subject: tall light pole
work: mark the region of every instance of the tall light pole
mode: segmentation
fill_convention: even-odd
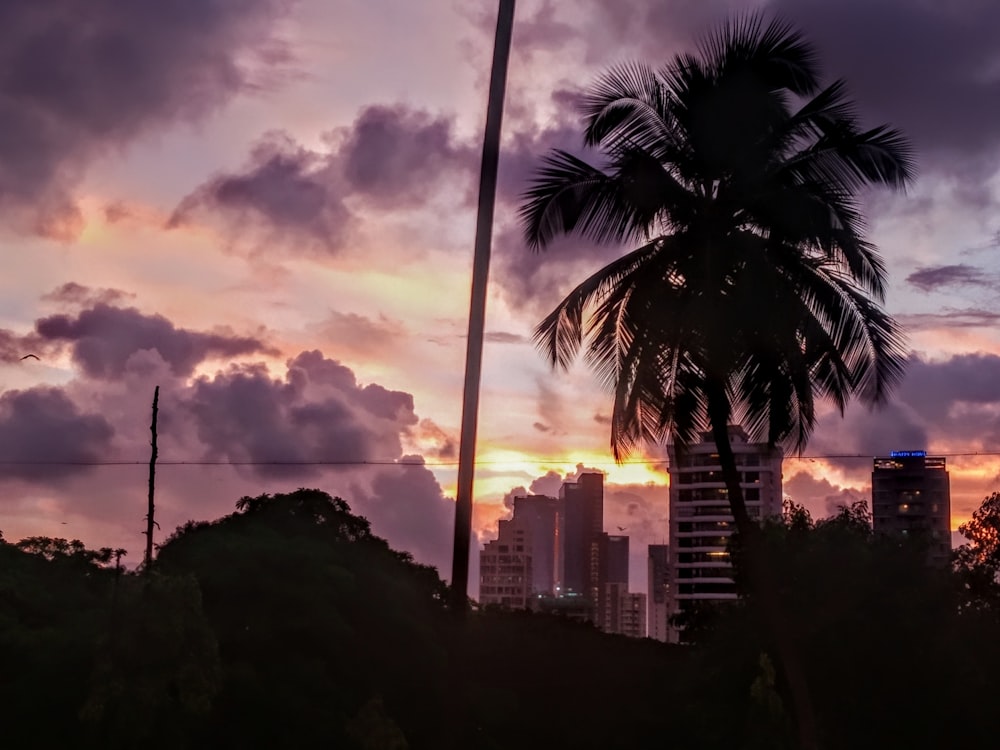
[[[456,609],[466,608],[472,518],[474,469],[488,274],[490,257],[502,117],[508,63],[512,32],[515,0],[500,0],[494,48],[482,158],[473,266],[473,274],[468,332],[457,486],[455,527],[451,584],[451,604]]]

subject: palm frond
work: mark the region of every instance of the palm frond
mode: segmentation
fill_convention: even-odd
[[[564,151],[557,150],[544,159],[543,166],[523,196],[524,202],[518,212],[529,248],[536,251],[546,246],[558,235],[578,232],[600,243],[633,241],[644,237],[651,222],[651,217],[640,215],[635,206],[629,203],[617,178]]]
[[[651,67],[639,62],[616,65],[600,77],[583,99],[581,109],[585,119],[584,141],[587,146],[613,146],[623,142],[632,143],[644,148],[654,146],[671,137],[668,105],[670,94]]]
[[[700,53],[718,77],[740,71],[750,71],[773,90],[785,89],[798,96],[807,96],[816,91],[819,85],[818,60],[815,50],[792,25],[775,18],[764,27],[762,13],[748,13],[731,19],[705,38],[699,46]]]

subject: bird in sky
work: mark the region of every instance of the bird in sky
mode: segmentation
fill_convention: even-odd
[[[23,361],[30,358],[40,361],[40,359],[37,355],[30,353],[20,358],[21,361]]]
[[[617,525],[618,530],[622,532],[623,532],[628,529],[626,527],[618,526]]]

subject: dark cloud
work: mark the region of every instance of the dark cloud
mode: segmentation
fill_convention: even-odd
[[[43,359],[52,349],[47,343],[38,336],[33,334],[22,336],[6,329],[0,329],[0,362],[11,364],[22,362],[27,355],[32,354]]]
[[[630,3],[626,14],[616,0],[591,0],[577,5],[574,22],[589,61],[607,66],[623,58],[667,62],[676,52],[693,50],[699,39],[727,18],[756,9],[796,24],[817,47],[821,66],[828,79],[845,78],[865,117],[873,126],[886,121],[904,130],[914,141],[919,154],[939,169],[984,167],[995,171],[996,159],[975,165],[976,154],[995,155],[1000,136],[994,124],[1000,117],[1000,51],[994,30],[1000,26],[1000,4],[983,0],[957,0],[951,3],[913,2],[909,0],[643,0]],[[565,42],[554,34],[550,45],[556,49]]]
[[[543,252],[534,253],[528,250],[520,223],[512,221],[499,226],[495,234],[491,273],[500,291],[511,306],[541,319],[578,283],[619,254],[621,248],[599,245],[581,236],[561,237],[552,242]],[[581,124],[576,110],[577,92],[559,88],[550,98],[556,106],[556,115],[547,127],[523,126],[510,136],[500,155],[497,199],[502,208],[500,214],[514,217],[525,193],[542,163],[542,158],[554,149],[562,149],[594,163],[600,163],[599,155],[584,148]]]
[[[614,0],[591,0],[592,12],[582,15],[582,32],[587,45],[587,57],[590,62],[608,63],[615,62],[622,57],[647,59],[655,64],[666,60],[680,50],[692,48],[696,40],[702,37],[707,30],[732,13],[742,12],[761,3],[744,0],[638,0],[629,4],[628,12],[622,12],[622,5]]]
[[[1000,451],[1000,356],[982,353],[955,356],[942,361],[930,361],[915,355],[909,361],[904,379],[885,407],[870,411],[856,405],[849,406],[843,419],[835,412],[822,417],[809,447],[809,454],[842,456],[831,461],[856,479],[871,470],[871,465],[850,456],[883,456],[894,450],[926,449],[932,451]]]
[[[502,344],[518,344],[527,343],[528,339],[524,335],[501,331],[488,331],[483,335],[486,342]]]
[[[350,126],[331,131],[323,136],[330,149],[322,152],[305,148],[283,133],[270,133],[253,149],[248,165],[239,173],[218,175],[184,198],[168,220],[168,227],[176,227],[206,215],[220,215],[236,246],[242,246],[249,236],[263,232],[264,239],[256,238],[250,251],[272,251],[277,243],[299,253],[330,255],[346,248],[357,220],[344,202],[351,197],[380,209],[399,209],[424,205],[438,186],[472,177],[476,151],[472,146],[456,140],[453,119],[398,104],[366,106]]]
[[[55,388],[36,388],[25,391],[9,391],[0,395],[0,477],[33,480],[57,480],[88,470],[85,464],[105,457],[114,435],[114,429],[102,415],[82,412],[63,391]],[[50,462],[49,465],[38,465],[38,462]]]
[[[556,49],[576,38],[577,33],[572,24],[558,17],[559,6],[552,0],[543,0],[540,5],[536,3],[535,15],[530,15],[532,7],[518,7],[516,14],[511,49],[511,58],[514,63],[532,58],[535,52]],[[494,8],[480,4],[459,4],[459,12],[465,15],[481,36],[480,40],[469,44],[471,58],[472,49],[488,39],[492,45],[497,23],[497,13]]]
[[[304,352],[289,362],[285,381],[273,379],[261,365],[236,366],[211,378],[198,378],[186,398],[184,407],[194,420],[198,436],[210,458],[252,462],[269,462],[252,469],[261,476],[308,476],[320,473],[322,463],[348,466],[375,461],[392,461],[401,455],[401,434],[417,422],[411,395],[374,385],[359,387],[350,369],[315,352]],[[287,465],[312,463],[316,466]]]
[[[859,488],[837,486],[825,478],[815,476],[806,471],[797,471],[791,478],[783,481],[783,492],[796,503],[805,506],[815,518],[829,517],[839,512],[840,508],[847,507],[860,500],[867,500],[870,508],[870,485]],[[868,465],[866,469],[870,472],[872,466]]]
[[[240,173],[217,176],[183,199],[168,221],[168,227],[177,227],[190,221],[204,210],[220,214],[237,243],[256,230],[263,230],[264,236],[253,249],[272,249],[276,243],[288,243],[299,252],[329,254],[341,250],[348,239],[353,217],[343,202],[343,188],[330,156],[311,151],[297,144],[287,134],[271,133],[253,149],[248,166]]]
[[[253,69],[273,61],[272,24],[291,4],[285,0],[236,0],[225,2],[136,0],[124,3],[113,0],[94,0],[83,4],[69,0],[8,0],[0,5],[0,121],[4,124],[0,146],[0,212],[17,228],[67,240],[77,235],[83,221],[70,193],[90,162],[144,134],[177,121],[200,119],[252,84]]]
[[[996,155],[1000,134],[994,124],[1000,119],[1000,78],[996,73],[1000,58],[995,29],[1000,27],[1000,4],[978,0],[957,0],[948,4],[892,0],[778,0],[770,4],[770,9],[800,25],[819,49],[823,66],[831,77],[843,77],[871,124],[890,122],[911,136],[921,157],[939,170],[976,168],[977,155]],[[980,165],[992,172],[998,166],[994,158]]]
[[[536,50],[557,48],[571,41],[575,35],[571,24],[557,16],[557,4],[552,0],[544,0],[532,17],[523,12],[516,19],[515,33],[512,42],[513,55],[529,55]],[[487,14],[491,25],[496,25],[495,16]]]
[[[374,532],[388,539],[396,547],[410,552],[418,562],[435,566],[444,577],[450,576],[455,510],[454,502],[443,495],[442,490],[432,472],[423,465],[421,458],[404,456],[400,461],[400,465],[380,471],[372,479],[370,492],[356,486],[354,493],[358,499],[354,506],[371,521]],[[473,557],[477,557],[477,540],[473,540]],[[478,576],[469,575],[474,587]]]
[[[965,264],[945,265],[920,268],[905,278],[908,283],[924,291],[933,291],[943,287],[962,285],[977,285],[984,286],[990,283],[985,273],[979,268]]]
[[[411,431],[411,435],[420,444],[422,452],[427,453],[439,459],[448,460],[457,458],[457,447],[458,437],[445,430],[429,418],[421,419],[416,428]]]
[[[426,202],[428,186],[437,184],[445,176],[465,171],[469,177],[476,162],[477,152],[472,145],[457,142],[453,130],[453,119],[398,105],[376,105],[365,108],[347,132],[338,152],[348,189],[380,207],[391,208],[420,205]]]
[[[83,307],[98,304],[111,305],[135,297],[134,294],[111,288],[94,289],[75,282],[68,282],[41,297],[44,301],[48,301]]]
[[[897,315],[895,319],[907,329],[962,328],[995,327],[1000,321],[1000,313],[976,308],[963,309],[944,308],[938,313],[914,313]]]
[[[256,353],[271,353],[270,349],[258,338],[237,336],[227,332],[221,333],[194,332],[178,328],[170,321],[159,315],[146,315],[133,308],[120,308],[99,303],[75,316],[59,314],[36,321],[36,333],[45,342],[70,343],[74,360],[88,376],[96,378],[113,378],[122,375],[130,356],[144,350],[156,350],[169,365],[175,375],[189,376],[200,362],[213,358],[227,358]]]

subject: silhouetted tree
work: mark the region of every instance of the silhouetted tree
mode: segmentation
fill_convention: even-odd
[[[220,660],[215,637],[203,612],[199,585],[192,576],[167,576],[152,572],[144,565],[143,576],[131,575],[122,580],[122,592],[116,591],[115,612],[108,631],[99,648],[89,694],[80,712],[81,717],[95,728],[101,745],[107,748],[181,748],[189,746],[187,738],[191,724],[208,715],[220,685]]]
[[[791,27],[752,15],[725,24],[701,44],[697,55],[679,55],[659,71],[641,63],[623,64],[604,74],[582,100],[586,145],[600,149],[607,163],[600,168],[561,150],[549,155],[525,197],[522,213],[527,244],[539,250],[563,233],[579,233],[602,243],[642,243],[577,286],[536,329],[536,340],[555,366],[567,367],[583,347],[598,376],[614,393],[610,444],[619,460],[642,441],[673,440],[681,449],[707,427],[715,440],[737,530],[744,539],[752,593],[768,601],[764,609],[791,689],[803,748],[817,745],[806,681],[789,646],[784,617],[769,579],[758,529],[747,512],[728,432],[730,422],[740,422],[754,438],[802,448],[815,424],[815,400],[828,399],[841,410],[852,397],[879,403],[901,376],[905,355],[898,325],[881,309],[886,273],[877,249],[865,240],[857,192],[874,183],[901,189],[913,177],[910,148],[900,133],[885,126],[862,131],[842,80],[821,88],[814,49]]]
[[[969,521],[959,527],[959,531],[969,540],[955,551],[955,566],[960,578],[960,585],[962,590],[963,608],[992,613],[994,617],[1000,618],[1000,493],[995,492],[985,499]]]

